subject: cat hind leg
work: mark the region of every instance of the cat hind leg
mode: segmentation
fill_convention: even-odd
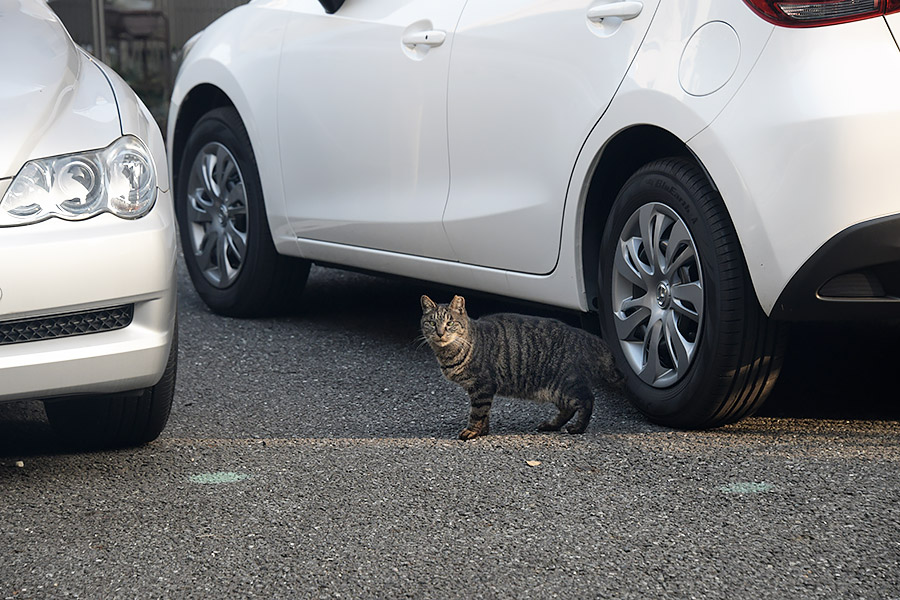
[[[570,434],[580,434],[585,431],[592,415],[593,407],[593,396],[590,392],[585,394],[580,394],[577,400],[574,421],[565,430]]]
[[[560,408],[558,413],[552,418],[542,423],[538,427],[538,431],[544,432],[551,431],[559,431],[572,417],[576,412],[575,408],[567,409]]]
[[[574,417],[574,421],[566,427],[566,431],[571,434],[579,434],[584,432],[592,415],[594,397],[590,387],[586,386],[581,382],[577,381],[567,388],[556,392],[549,398],[559,410],[557,415],[541,424],[538,428],[539,431],[558,431]]]

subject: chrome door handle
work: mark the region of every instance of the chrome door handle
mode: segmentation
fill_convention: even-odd
[[[427,30],[429,31],[412,32],[403,36],[402,41],[405,46],[412,48],[418,45],[423,45],[433,47],[439,46],[446,40],[446,32],[438,30]]]
[[[587,13],[588,19],[593,22],[598,23],[602,22],[605,18],[618,18],[624,20],[629,20],[635,18],[640,15],[643,5],[641,1],[620,1],[612,3],[596,6],[590,8]]]

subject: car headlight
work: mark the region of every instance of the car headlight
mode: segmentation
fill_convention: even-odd
[[[138,138],[127,134],[101,150],[33,160],[26,163],[15,177],[0,202],[0,227],[35,223],[53,217],[69,220],[83,220],[107,211],[124,219],[134,219],[145,215],[154,205],[158,192],[155,166],[147,148]]]

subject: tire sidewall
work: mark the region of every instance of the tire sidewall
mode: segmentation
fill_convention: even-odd
[[[74,448],[82,450],[97,450],[138,446],[153,441],[162,433],[169,419],[175,392],[178,356],[178,322],[176,317],[172,338],[164,371],[157,384],[149,388],[122,393],[44,400],[45,412],[52,427],[64,442]]]
[[[601,244],[600,267],[601,330],[625,377],[626,390],[633,404],[653,421],[673,426],[695,426],[711,418],[719,406],[719,398],[727,382],[721,378],[727,367],[723,365],[721,325],[723,307],[720,241],[710,226],[711,215],[701,206],[683,181],[652,163],[631,177],[620,192],[607,221]],[[614,272],[614,260],[619,238],[626,222],[637,209],[649,203],[664,204],[678,214],[688,228],[696,246],[701,266],[705,311],[700,333],[700,342],[687,373],[676,383],[666,388],[655,388],[642,381],[630,366],[620,345],[615,326],[610,289]]]

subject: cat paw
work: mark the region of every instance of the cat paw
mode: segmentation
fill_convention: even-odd
[[[461,440],[468,440],[480,436],[484,435],[488,432],[478,429],[466,428],[460,432],[458,438]]]
[[[553,432],[561,430],[561,425],[557,425],[551,421],[545,421],[538,426],[537,430],[541,432]]]
[[[576,425],[571,425],[566,428],[567,433],[572,434],[583,434],[586,429],[586,424],[582,425]]]

